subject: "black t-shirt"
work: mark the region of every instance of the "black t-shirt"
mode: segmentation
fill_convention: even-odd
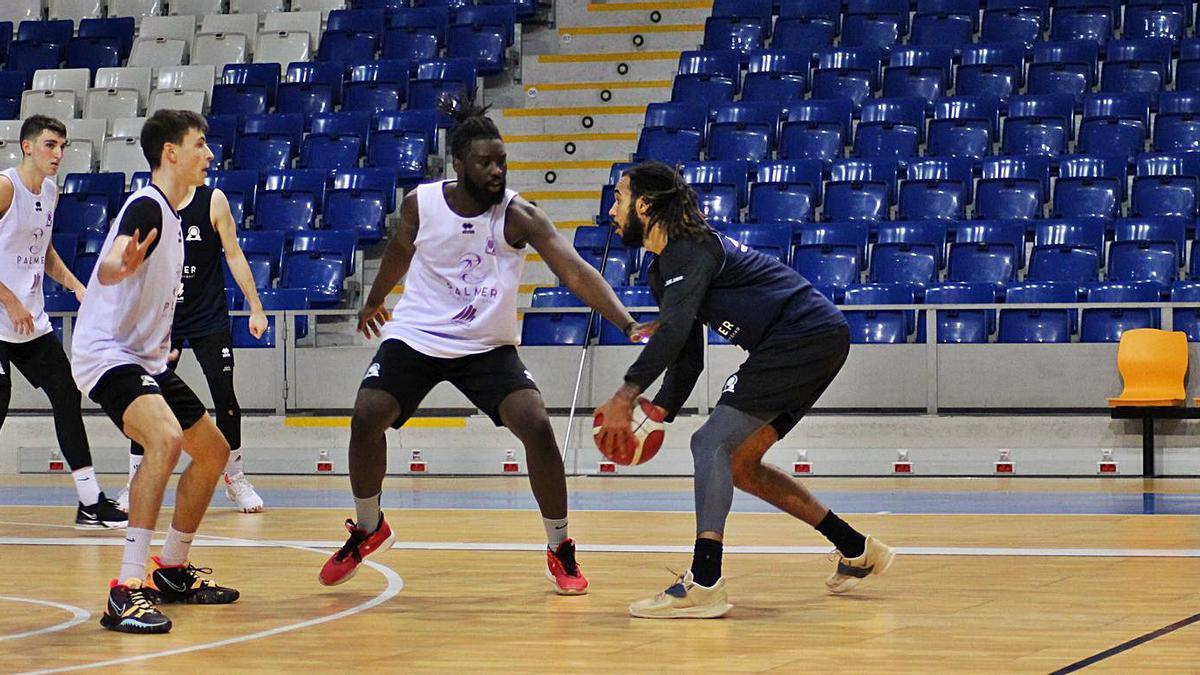
[[[221,263],[223,249],[219,235],[211,220],[210,211],[213,189],[203,185],[198,187],[190,203],[180,211],[181,226],[184,236],[184,264],[182,278],[182,293],[176,306],[172,334],[173,339],[189,339],[229,330],[229,320],[224,287],[224,275]]]
[[[660,307],[659,328],[624,377],[645,391],[666,370],[666,377],[654,402],[674,415],[689,395],[703,367],[703,325],[708,325],[731,342],[750,352],[845,325],[843,314],[802,276],[779,261],[714,232],[699,239],[682,238],[670,240],[659,257],[649,266],[649,283]]]
[[[118,235],[133,236],[134,232],[138,233],[139,242],[144,242],[151,232],[157,233],[155,239],[147,250],[145,258],[148,259],[157,247],[162,234],[162,211],[158,202],[148,196],[141,196],[129,203],[125,208],[118,226]]]

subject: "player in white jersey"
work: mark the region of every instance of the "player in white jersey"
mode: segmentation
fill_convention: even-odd
[[[133,193],[122,208],[102,248],[81,309],[72,347],[72,368],[80,390],[97,402],[125,435],[145,448],[145,457],[131,485],[129,523],[119,577],[111,581],[108,602],[100,622],[105,629],[133,633],[166,633],[172,622],[157,609],[156,603],[223,604],[235,601],[239,593],[198,576],[201,571],[188,561],[190,546],[226,464],[231,449],[197,396],[168,366],[171,329],[184,261],[183,233],[176,207],[186,199],[190,189],[203,183],[212,155],[206,143],[207,122],[195,112],[160,109],[143,124],[140,143],[151,170],[151,184]],[[153,557],[149,576],[146,572],[150,543],[167,483],[183,450],[192,458],[177,485],[173,518],[160,555]]]
[[[66,127],[60,120],[37,114],[24,120],[19,134],[23,157],[18,166],[0,172],[0,310],[0,414],[0,427],[5,420],[10,404],[13,367],[19,370],[33,386],[42,389],[50,401],[59,447],[72,472],[78,497],[76,529],[124,527],[128,516],[100,490],[81,413],[81,396],[73,381],[69,362],[45,312],[43,298],[43,278],[48,275],[82,300],[86,288],[65,265],[52,244],[53,219],[57,201],[56,176],[66,140]]]
[[[498,426],[505,426],[524,444],[531,486],[542,514],[548,540],[546,574],[560,595],[586,594],[588,584],[575,559],[575,544],[567,534],[567,494],[563,464],[541,393],[515,351],[520,338],[516,303],[523,260],[530,247],[539,253],[565,286],[609,320],[633,334],[638,326],[599,273],[580,257],[542,211],[506,188],[506,149],[498,129],[480,108],[448,100],[442,108],[456,119],[448,138],[457,179],[421,185],[402,199],[399,229],[393,234],[359,319],[359,330],[365,335],[385,338],[361,383],[353,413],[349,451],[350,480],[356,504],[356,520],[347,520],[348,542],[326,562],[319,575],[320,583],[334,585],[349,580],[364,557],[392,546],[393,534],[380,509],[380,494],[386,467],[386,429],[398,428],[414,414],[426,394],[441,381],[450,381]],[[405,291],[392,316],[383,305],[388,293],[406,274]]]

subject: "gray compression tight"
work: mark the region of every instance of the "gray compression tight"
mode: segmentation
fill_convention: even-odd
[[[694,460],[694,481],[697,527],[697,533],[706,532],[723,533],[726,521],[731,508],[734,487],[731,466],[732,453],[777,414],[773,413],[748,413],[726,405],[718,405],[712,412],[706,422],[691,436],[691,449]]]

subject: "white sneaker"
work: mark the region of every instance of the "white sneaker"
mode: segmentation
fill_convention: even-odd
[[[119,493],[117,498],[115,501],[118,509],[127,513],[129,512],[129,505],[130,485],[128,482]]]
[[[838,554],[836,571],[825,582],[830,593],[838,594],[845,593],[853,589],[867,576],[884,574],[890,567],[896,555],[894,549],[868,535],[864,553],[856,558],[847,558]]]
[[[729,612],[733,606],[728,603],[724,577],[720,579],[710,588],[696,584],[690,570],[677,578],[675,583],[667,589],[653,597],[637,601],[630,605],[629,612],[633,617],[666,619],[681,618],[718,618]]]
[[[243,472],[233,475],[225,474],[225,489],[227,497],[238,505],[241,512],[246,513],[258,513],[263,511],[263,501]]]

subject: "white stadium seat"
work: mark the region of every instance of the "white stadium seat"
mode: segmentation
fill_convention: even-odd
[[[196,28],[196,16],[151,16],[144,19],[138,32],[138,38],[171,38],[184,40],[186,46],[185,59],[192,53],[193,41]]]
[[[44,4],[42,0],[3,0],[0,4],[0,21],[13,21],[15,30],[17,23],[26,20],[40,20],[43,15],[43,8]]]
[[[140,24],[143,18],[149,16],[157,16],[162,14],[163,4],[162,0],[107,0],[107,17],[133,17],[136,24]]]
[[[93,119],[104,119],[109,120],[122,117],[130,117],[138,115],[140,109],[139,102],[140,94],[134,89],[92,89],[88,93],[84,109],[84,116]]]
[[[108,137],[112,138],[131,137],[136,138],[140,137],[141,130],[146,118],[144,117],[131,117],[127,118],[118,118],[111,120],[110,124]]]
[[[184,61],[187,44],[183,39],[154,38],[138,38],[133,45],[131,55],[127,62],[127,66],[149,67],[153,68],[162,66],[181,65]]]
[[[101,18],[103,14],[103,0],[49,0],[48,7],[48,14],[50,19],[70,19],[76,22],[86,18]]]
[[[190,110],[200,114],[204,114],[205,94],[199,91],[190,91],[157,89],[152,93],[147,112],[148,117],[161,109],[171,109]]]
[[[21,162],[23,155],[19,141],[0,140],[0,170],[16,167]]]
[[[69,140],[63,150],[63,156],[60,162],[57,175],[57,181],[60,185],[69,173],[90,173],[94,171],[95,150],[91,142],[87,140]]]
[[[100,166],[101,171],[124,172],[125,180],[127,186],[133,174],[138,171],[149,171],[149,166],[145,159],[138,137],[128,137],[110,138],[105,141]]]
[[[90,71],[86,68],[74,68],[72,69],[55,69],[51,70],[45,69],[35,71],[32,82],[31,90],[68,90],[75,93],[75,102],[77,110],[82,106],[83,98],[87,92],[90,79]]]
[[[300,61],[309,61],[311,57],[308,35],[302,32],[294,32],[278,31],[259,33],[254,59],[254,63],[279,63],[282,74],[288,63]]]
[[[171,15],[190,15],[200,17],[210,14],[218,14],[222,12],[222,0],[169,0],[168,5],[168,13]]]
[[[217,72],[222,72],[225,65],[232,63],[245,63],[248,49],[248,42],[245,37],[239,34],[210,33],[199,33],[196,37],[193,55],[191,63],[196,64],[213,65]]]
[[[108,68],[99,68],[95,75],[95,89],[122,89],[136,91],[139,95],[139,109],[143,109],[148,101],[151,84],[152,67],[140,67]]]
[[[19,141],[20,129],[24,120],[0,120],[0,140]]]
[[[250,13],[263,14],[269,12],[284,12],[286,8],[283,0],[230,0],[229,14],[236,14]]]
[[[259,19],[257,14],[211,14],[203,17],[200,32],[205,33],[219,33],[240,34],[246,37],[248,44],[259,33]]]
[[[215,79],[215,68],[210,65],[191,65],[166,67],[159,69],[155,82],[154,89],[193,91],[204,93],[205,98],[205,107],[208,106]]]
[[[292,0],[291,7],[293,11],[319,11],[327,19],[330,11],[337,9],[344,9],[347,3],[343,0]]]
[[[319,40],[322,24],[321,13],[316,11],[310,12],[277,12],[266,14],[264,18],[263,31],[287,31],[291,32],[302,31],[309,35],[310,52],[315,53],[319,45]]]
[[[75,93],[70,90],[26,90],[22,95],[20,110],[22,119],[34,114],[46,115],[61,120],[75,117],[78,108],[75,99]]]
[[[107,121],[103,119],[84,119],[63,120],[67,130],[67,137],[70,142],[87,141],[91,143],[93,151],[97,153],[102,146],[107,130]]]

